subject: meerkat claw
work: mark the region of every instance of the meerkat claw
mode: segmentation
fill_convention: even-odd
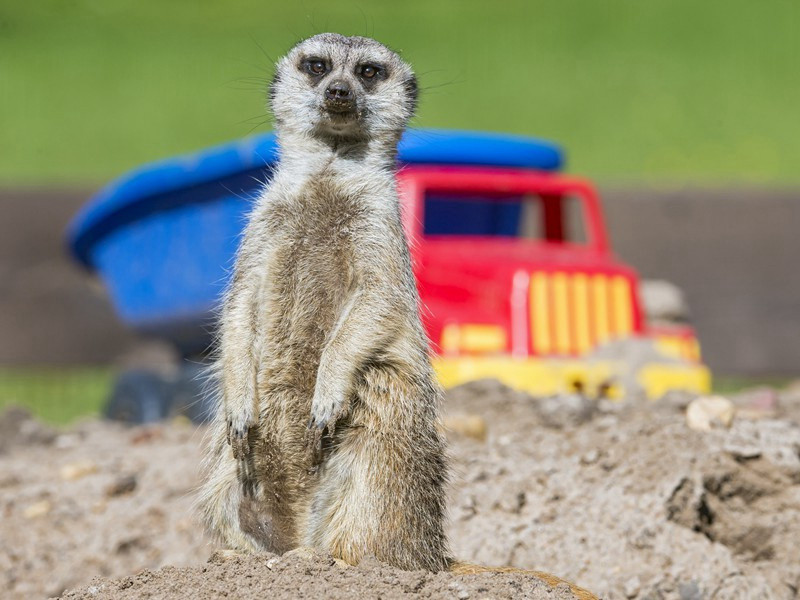
[[[234,458],[241,460],[245,459],[250,454],[250,447],[248,437],[246,433],[242,435],[236,435],[232,440],[231,446],[233,451]]]
[[[312,464],[315,467],[322,462],[322,436],[325,429],[325,423],[316,423],[312,416],[307,426],[305,444],[306,442],[306,449]],[[316,471],[316,467],[312,470]]]
[[[250,452],[250,441],[249,441],[251,426],[235,427],[229,419],[226,435],[227,441],[231,447],[235,459],[242,460],[248,456]]]

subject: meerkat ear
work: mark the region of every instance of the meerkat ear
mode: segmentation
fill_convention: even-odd
[[[404,83],[404,85],[410,101],[410,111],[412,115],[416,112],[418,101],[418,86],[416,76],[412,74]]]

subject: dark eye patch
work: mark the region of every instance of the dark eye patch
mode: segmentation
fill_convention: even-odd
[[[331,70],[327,61],[317,57],[310,57],[303,60],[300,65],[300,69],[312,77],[321,77]]]
[[[362,63],[356,67],[355,73],[364,85],[368,87],[373,85],[378,81],[386,79],[387,75],[387,69],[382,65],[374,63]]]

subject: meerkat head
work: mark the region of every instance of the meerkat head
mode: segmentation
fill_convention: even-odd
[[[270,104],[279,132],[310,135],[332,143],[388,138],[396,140],[415,111],[417,96],[417,84],[413,71],[397,54],[375,40],[362,37],[346,37],[338,34],[326,33],[313,36],[297,44],[277,64],[274,78],[270,88]]]

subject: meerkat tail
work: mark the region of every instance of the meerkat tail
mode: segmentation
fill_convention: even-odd
[[[227,548],[240,552],[256,552],[262,549],[240,527],[240,507],[244,499],[244,488],[241,482],[238,463],[227,456],[232,452],[227,444],[226,422],[219,420],[214,426],[211,432],[212,439],[205,464],[206,476],[198,497],[196,508],[209,533],[223,543]]]
[[[580,600],[598,600],[597,596],[585,589],[551,574],[539,571],[522,569],[511,567],[493,567],[478,565],[461,561],[453,561],[448,570],[455,575],[470,575],[482,573],[514,573],[528,575],[540,580],[553,587],[563,583],[567,584],[574,595]]]

